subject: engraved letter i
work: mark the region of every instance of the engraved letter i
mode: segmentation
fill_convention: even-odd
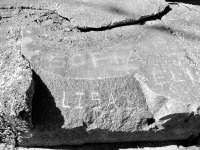
[[[65,97],[65,92],[63,90],[63,98],[62,103],[62,107],[66,108],[70,108],[70,106],[69,105],[65,105],[66,95]]]
[[[75,107],[80,109],[83,108],[81,105],[82,96],[85,94],[82,92],[77,92],[76,95],[79,95],[78,105],[79,106]]]

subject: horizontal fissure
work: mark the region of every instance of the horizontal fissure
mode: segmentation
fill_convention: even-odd
[[[145,22],[159,19],[160,21],[162,17],[167,14],[172,10],[169,5],[164,9],[164,10],[155,14],[144,16],[143,16],[138,19],[130,19],[118,22],[115,22],[115,23],[104,26],[98,27],[81,27],[77,26],[77,29],[81,32],[99,31],[103,31],[108,30],[119,27],[134,25],[141,25],[145,24]]]

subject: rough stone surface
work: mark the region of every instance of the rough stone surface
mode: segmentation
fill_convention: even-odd
[[[171,11],[166,10],[167,3],[155,0],[131,3],[127,1],[33,1],[18,0],[20,1],[4,1],[1,5],[1,25],[13,24],[19,27],[17,42],[20,46],[21,55],[30,62],[30,66],[33,72],[33,79],[35,83],[35,91],[32,105],[27,105],[27,109],[32,107],[32,120],[33,126],[27,134],[22,134],[23,138],[16,142],[21,146],[47,146],[70,145],[79,145],[89,143],[105,143],[143,141],[187,140],[191,142],[199,135],[200,117],[200,94],[199,90],[200,74],[198,56],[198,25],[194,28],[189,25],[189,20],[198,23],[199,14],[192,10],[188,16],[195,14],[196,17],[187,17],[188,8],[196,10],[200,7],[182,4],[178,7],[175,3],[170,3]],[[4,36],[0,36],[2,43],[6,40]],[[30,77],[28,87],[32,85]],[[191,30],[195,28],[195,35]],[[195,48],[189,46],[195,44]],[[14,56],[17,52],[12,51]],[[15,55],[12,60],[16,61]],[[23,81],[28,78],[24,77]]]
[[[11,142],[11,144],[16,144],[15,142],[21,138],[21,133],[26,133],[32,124],[31,114],[32,104],[32,99],[34,91],[34,83],[32,77],[32,73],[29,67],[28,61],[21,56],[20,47],[19,43],[17,43],[17,39],[20,37],[20,33],[17,29],[10,26],[1,26],[0,29],[1,36],[0,37],[0,133],[1,140],[5,142]]]
[[[172,7],[174,11],[169,12],[164,18],[163,16],[163,21],[170,31],[174,36],[176,38],[179,40],[181,45],[182,45],[187,57],[190,64],[194,69],[198,70],[200,69],[199,62],[199,57],[200,57],[198,49],[199,49],[199,37],[200,29],[198,19],[199,21],[200,17],[198,10],[199,10],[199,6],[194,5],[187,5],[184,3],[179,4],[179,6],[175,5],[172,6]],[[199,5],[198,2],[196,3]]]
[[[101,1],[103,0],[66,0],[68,1],[62,0],[42,0],[44,1],[36,0],[31,1],[25,0],[3,0],[1,6],[9,6],[9,4],[15,3],[15,6],[22,6],[43,9],[48,9],[56,12],[71,22],[74,26],[81,27],[92,27],[96,28],[109,25],[111,26],[119,22],[123,23],[124,22],[137,20],[144,17],[150,16],[157,13],[165,8],[166,4],[164,0],[142,0],[144,1],[137,0],[131,1],[133,0],[107,0]]]
[[[128,27],[100,33],[101,36],[111,33],[110,42],[93,40],[99,47],[95,48],[89,45],[81,45],[85,35],[90,38],[93,33],[77,33],[78,38],[74,37],[77,41],[76,49],[69,44],[64,40],[59,44],[55,44],[44,37],[56,38],[51,31],[43,33],[41,28],[31,27],[22,31],[23,38],[21,39],[22,53],[30,62],[32,67],[39,76],[43,83],[37,87],[39,92],[36,95],[37,102],[35,111],[40,113],[37,117],[37,121],[40,120],[33,132],[33,136],[22,141],[21,145],[50,145],[46,139],[55,139],[50,143],[55,145],[72,144],[79,144],[93,142],[119,142],[143,140],[166,140],[171,139],[175,140],[188,138],[193,134],[197,134],[199,124],[198,117],[194,117],[192,112],[196,113],[199,106],[199,72],[191,67],[189,63],[184,50],[179,42],[173,35],[154,30],[154,27],[159,27],[163,23],[158,21],[150,25]],[[152,128],[149,122],[153,116],[156,121]],[[42,84],[47,86],[48,92],[43,90]],[[116,38],[116,31],[122,38]],[[47,102],[53,101],[51,105],[47,106]],[[37,130],[43,131],[47,130],[48,132],[37,132]],[[45,141],[39,137],[45,136]],[[127,31],[135,34],[126,34]],[[49,44],[44,44],[47,39]],[[196,120],[195,124],[190,120]],[[115,42],[120,39],[121,42]]]

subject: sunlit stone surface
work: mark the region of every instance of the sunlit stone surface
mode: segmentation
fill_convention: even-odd
[[[67,143],[71,144],[84,143],[87,139],[98,142],[126,141],[137,140],[139,136],[142,141],[151,136],[143,131],[148,130],[148,120],[153,117],[157,120],[173,113],[180,113],[180,120],[177,124],[181,123],[184,119],[187,112],[196,111],[200,103],[199,96],[199,72],[190,66],[186,54],[179,41],[169,34],[158,31],[152,26],[148,26],[142,27],[137,26],[133,27],[129,27],[128,30],[136,34],[117,43],[113,42],[108,46],[94,49],[89,46],[83,46],[79,45],[84,38],[76,38],[79,47],[74,49],[64,42],[60,44],[54,44],[50,41],[49,44],[43,43],[44,37],[48,37],[51,33],[45,34],[39,27],[25,28],[22,32],[23,37],[21,41],[22,53],[30,62],[31,66],[36,72],[47,87],[51,94],[50,99],[55,102],[55,106],[47,106],[49,101],[47,96],[42,97],[37,97],[41,104],[37,109],[42,112],[41,117],[43,121],[42,130],[47,129],[52,132],[64,132],[58,136],[47,133],[37,133],[33,139],[39,139],[40,134],[45,134],[45,136],[53,136],[53,138],[59,140],[59,143],[66,143],[64,139],[70,138]],[[171,135],[167,134],[168,129],[159,131],[166,136],[161,140],[171,139],[177,139],[187,134],[189,130],[180,132],[180,129],[170,131]],[[55,117],[44,111],[48,109],[51,109],[50,107],[54,107],[60,111],[59,116],[64,119],[57,126],[55,123],[58,118],[54,118],[51,122],[49,117]],[[159,139],[160,137],[158,132],[152,133],[153,139]],[[30,140],[24,139],[25,144],[36,144]],[[70,129],[76,130],[72,137]],[[65,39],[73,39],[73,37],[65,37]],[[76,135],[84,132],[80,137]],[[42,106],[47,107],[42,111]],[[130,134],[134,131],[138,133]],[[122,29],[126,32],[128,29]],[[97,133],[98,137],[94,138]]]

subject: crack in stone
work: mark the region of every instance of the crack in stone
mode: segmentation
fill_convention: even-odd
[[[167,4],[172,5],[178,5],[179,7],[182,6],[190,10],[191,11],[195,11],[199,13],[200,13],[200,11],[197,10],[193,8],[191,8],[188,6],[186,5],[188,4],[184,5],[186,4],[182,4],[177,2],[170,2]]]
[[[99,31],[103,31],[108,30],[119,27],[125,26],[136,25],[136,24],[143,25],[148,21],[157,20],[157,19],[161,20],[161,18],[167,14],[172,10],[170,6],[168,6],[170,5],[166,6],[164,10],[159,12],[158,13],[144,16],[142,16],[138,19],[129,19],[117,22],[111,23],[107,25],[99,27],[83,27],[77,26],[76,28],[81,32]]]
[[[157,19],[161,20],[162,17],[167,14],[172,10],[170,7],[170,5],[167,5],[163,11],[159,11],[156,13],[144,16],[142,16],[137,19],[128,19],[121,21],[108,24],[104,26],[98,27],[94,27],[84,26],[86,27],[78,26],[74,26],[74,29],[76,29],[81,32],[99,31],[104,31],[119,27],[134,25],[143,25],[148,21],[157,20]],[[64,16],[59,14],[57,11],[58,10],[53,10],[41,8],[39,8],[28,6],[7,6],[9,7],[2,6],[1,8],[0,6],[0,10],[3,9],[11,9],[28,10],[42,10],[49,11],[56,14],[64,20],[67,20],[68,22],[72,21],[70,19]],[[2,19],[1,17],[0,19]]]
[[[1,6],[0,9],[9,9],[7,10],[12,9],[26,10],[48,10],[50,9],[38,8],[27,6],[17,6],[19,7],[15,6],[11,6],[7,7]]]

